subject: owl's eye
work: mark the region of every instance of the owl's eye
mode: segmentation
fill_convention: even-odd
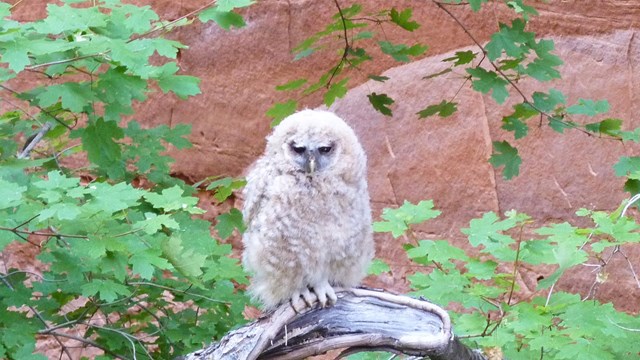
[[[328,154],[330,151],[331,153],[332,147],[330,146],[323,146],[318,148],[319,153],[324,154]]]
[[[297,146],[293,144],[291,144],[291,148],[294,152],[298,154],[302,154],[306,151],[306,147],[302,146]]]

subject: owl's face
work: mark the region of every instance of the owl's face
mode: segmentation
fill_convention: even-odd
[[[268,165],[286,173],[301,173],[311,177],[339,177],[344,181],[357,181],[364,177],[366,169],[366,156],[353,131],[344,121],[334,114],[326,111],[312,110],[303,110],[284,119],[267,139],[267,149],[265,159]]]
[[[324,141],[314,141],[299,139],[291,139],[284,147],[287,157],[293,162],[294,166],[298,171],[306,173],[308,175],[313,175],[317,172],[323,172],[330,168],[334,162],[337,145],[335,141],[326,140]]]

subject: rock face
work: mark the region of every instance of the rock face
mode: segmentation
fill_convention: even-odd
[[[513,209],[529,214],[541,224],[574,220],[578,208],[615,209],[627,195],[622,190],[622,180],[614,176],[612,166],[619,156],[637,153],[638,149],[615,141],[596,139],[574,131],[561,136],[545,126],[538,128],[532,123],[529,137],[515,142],[523,159],[520,176],[507,182],[488,163],[492,141],[514,139],[500,128],[500,119],[511,110],[510,103],[499,107],[494,101],[463,86],[456,97],[460,110],[451,118],[418,120],[415,112],[431,104],[453,98],[463,82],[460,73],[423,81],[421,77],[444,69],[441,60],[456,50],[474,44],[464,32],[445,12],[429,1],[362,0],[366,13],[389,7],[413,7],[415,18],[424,25],[412,34],[382,24],[383,40],[428,43],[431,47],[426,58],[401,66],[377,52],[375,62],[351,74],[354,88],[331,108],[354,126],[369,156],[369,179],[376,218],[383,207],[430,198],[444,214],[419,229],[425,238],[446,238],[463,245],[467,240],[458,230],[468,225],[469,220],[487,211],[502,212]],[[185,102],[160,93],[138,108],[136,118],[149,125],[192,123],[194,149],[173,153],[177,160],[174,170],[177,175],[197,181],[209,175],[239,175],[264,149],[264,138],[270,130],[265,111],[274,103],[288,98],[273,87],[301,77],[314,80],[339,59],[335,52],[327,51],[293,63],[291,51],[294,46],[329,23],[336,10],[333,1],[299,0],[263,0],[243,12],[248,25],[244,28],[227,32],[212,24],[195,24],[170,35],[191,47],[180,54],[180,63],[185,73],[200,77],[202,94]],[[562,80],[549,85],[566,93],[570,104],[579,98],[608,99],[612,106],[612,116],[625,119],[627,130],[640,126],[638,95],[640,80],[640,41],[636,30],[640,25],[640,5],[635,1],[601,1],[579,2],[552,1],[547,4],[535,2],[541,14],[531,22],[531,29],[556,40],[556,51],[565,61]],[[600,286],[599,299],[614,300],[618,308],[637,311],[640,292],[622,259],[610,267],[610,281]],[[465,6],[451,6],[451,10],[480,41],[486,41],[499,22],[509,22],[510,9],[488,4],[476,15]],[[400,240],[378,237],[378,252],[394,262],[393,277],[380,280],[387,286],[403,289],[407,267]],[[137,3],[150,3],[164,18],[172,19],[200,7],[205,1],[182,2],[158,0]],[[397,101],[392,119],[372,110],[366,96],[370,92],[387,93]],[[42,17],[45,1],[16,6],[20,19],[30,20]],[[591,273],[577,273],[562,286],[584,292],[594,280]],[[521,273],[521,284],[533,291],[538,272]],[[384,83],[365,82],[367,75],[383,73],[392,79]],[[322,103],[318,95],[300,99],[303,106],[316,107]],[[525,92],[548,89],[525,80],[519,83]],[[626,254],[640,268],[640,251]],[[341,1],[343,9],[354,1]]]

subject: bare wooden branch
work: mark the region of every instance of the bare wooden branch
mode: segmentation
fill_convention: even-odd
[[[21,152],[18,153],[17,156],[18,159],[23,159],[28,158],[31,152],[35,147],[52,127],[52,123],[46,122],[42,127],[36,134],[27,140]]]
[[[422,357],[428,356],[433,360],[445,360],[486,359],[483,355],[466,347],[453,335],[449,316],[445,310],[427,301],[375,290],[361,289],[339,290],[337,304],[322,310],[316,306],[298,314],[289,304],[285,304],[271,313],[241,328],[229,333],[219,341],[206,348],[179,358],[183,360],[215,360],[222,359],[239,360],[270,359],[293,360],[321,354],[333,349],[346,349],[343,354],[365,351],[373,351],[382,350]]]

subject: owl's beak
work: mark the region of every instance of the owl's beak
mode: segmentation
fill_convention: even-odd
[[[312,174],[315,172],[316,166],[316,162],[315,155],[313,154],[309,154],[307,158],[307,160],[305,164],[305,170],[308,174]]]

